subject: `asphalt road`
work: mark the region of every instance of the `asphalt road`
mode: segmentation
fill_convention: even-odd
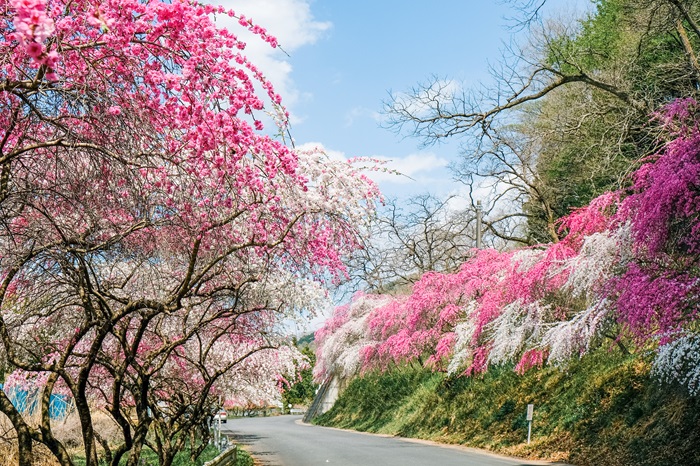
[[[250,453],[264,466],[360,466],[424,466],[428,465],[443,466],[501,466],[551,464],[507,458],[458,447],[444,446],[390,437],[313,426],[301,423],[301,416],[278,416],[249,418],[231,419],[221,427],[234,442],[243,447]]]

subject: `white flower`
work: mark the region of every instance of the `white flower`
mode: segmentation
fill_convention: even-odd
[[[661,381],[668,383],[676,382],[687,389],[691,396],[695,396],[700,394],[700,335],[694,334],[687,334],[675,340],[659,347],[652,369],[652,374]]]

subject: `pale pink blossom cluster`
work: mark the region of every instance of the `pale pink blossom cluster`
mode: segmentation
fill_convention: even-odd
[[[323,328],[317,332],[317,359],[313,374],[317,380],[324,381],[329,375],[335,375],[344,381],[359,374],[362,367],[362,350],[372,343],[369,328],[371,324],[368,320],[374,310],[390,301],[390,297],[358,293],[353,298],[350,303],[339,308]]]

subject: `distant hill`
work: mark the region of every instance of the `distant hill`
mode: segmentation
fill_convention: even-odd
[[[299,348],[308,347],[315,350],[314,333],[310,333],[300,337],[297,341],[297,345]]]

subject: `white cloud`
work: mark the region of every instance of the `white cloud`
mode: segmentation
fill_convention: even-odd
[[[377,155],[377,159],[386,161],[386,167],[399,173],[404,176],[398,176],[387,173],[379,173],[370,175],[377,182],[408,183],[412,181],[425,182],[429,181],[434,178],[429,175],[434,175],[436,171],[444,168],[448,166],[448,160],[442,158],[431,152],[419,152],[404,157],[394,158],[389,158]]]
[[[243,15],[267,30],[269,34],[277,38],[280,47],[285,51],[274,49],[238,24],[238,19],[220,15],[216,18],[217,25],[225,27],[234,33],[247,44],[245,54],[264,74],[269,81],[274,85],[276,92],[282,96],[284,105],[292,112],[294,105],[302,96],[295,86],[291,76],[293,69],[285,52],[290,54],[301,47],[313,44],[333,25],[329,22],[319,21],[314,18],[310,8],[310,0],[224,0],[216,3],[233,10],[238,16]]]
[[[353,125],[357,119],[366,118],[370,119],[378,123],[382,122],[382,115],[378,112],[374,110],[364,107],[359,106],[351,109],[345,116],[345,127],[349,127]]]
[[[384,163],[383,167],[387,169],[386,171],[371,171],[366,174],[377,183],[383,183],[405,184],[417,182],[425,184],[425,183],[445,181],[445,177],[441,170],[448,166],[449,161],[431,152],[419,152],[402,157],[392,158],[379,155],[370,156]],[[309,142],[296,146],[304,150],[316,148],[326,153],[330,158],[339,160],[348,159],[345,153],[325,148],[323,144],[318,142]]]

